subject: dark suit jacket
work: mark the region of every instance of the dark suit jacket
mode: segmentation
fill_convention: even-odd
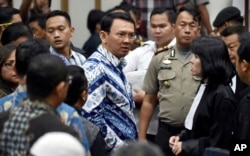
[[[235,139],[243,140],[244,139],[250,140],[250,86],[249,86],[243,90],[240,95],[242,97],[244,97],[240,102],[237,107],[237,110],[235,120],[235,130],[234,135]]]
[[[203,156],[206,147],[216,147],[225,149],[229,149],[230,145],[230,142],[232,138],[233,124],[233,120],[235,112],[236,102],[235,96],[229,85],[228,86],[222,85],[215,87],[207,86],[195,113],[193,121],[193,126],[192,130],[185,130],[180,136],[181,140],[183,141],[182,146],[182,155]]]

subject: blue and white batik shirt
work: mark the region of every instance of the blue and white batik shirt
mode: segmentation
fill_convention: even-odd
[[[100,45],[97,50],[87,59],[83,66],[87,78],[89,83],[88,98],[82,110],[82,115],[89,120],[95,124],[99,127],[104,137],[107,144],[107,149],[111,150],[125,144],[128,141],[137,139],[137,133],[134,118],[133,112],[134,106],[134,102],[132,96],[132,91],[131,87],[121,69],[125,66],[125,61],[123,58],[119,60],[119,59],[101,45]]]

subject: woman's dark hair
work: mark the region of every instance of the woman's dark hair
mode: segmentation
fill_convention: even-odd
[[[208,79],[208,85],[213,85],[224,84],[226,85],[230,83],[234,72],[234,69],[232,64],[230,60],[226,45],[224,43],[221,39],[217,38],[207,37],[197,37],[199,38],[195,39],[191,45],[191,49],[193,53],[199,57],[201,62],[202,68],[202,80]]]
[[[72,81],[69,87],[67,96],[64,102],[72,106],[74,106],[77,101],[79,98],[82,92],[86,90],[87,92],[88,88],[88,82],[86,77],[85,74],[84,70],[80,67],[75,65],[68,65],[67,68],[70,76],[71,75],[73,77]]]
[[[0,67],[4,66],[3,65],[14,50],[16,50],[16,46],[12,44],[8,44],[6,45],[5,45],[1,47],[0,48]]]

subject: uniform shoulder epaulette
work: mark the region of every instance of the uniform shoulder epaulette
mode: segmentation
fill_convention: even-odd
[[[155,55],[159,54],[160,53],[168,50],[170,48],[167,46],[163,46],[165,47],[158,48],[155,53]]]

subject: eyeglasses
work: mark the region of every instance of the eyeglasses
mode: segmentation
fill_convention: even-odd
[[[66,80],[70,86],[71,82],[72,83],[73,76],[69,75],[68,76]]]
[[[11,61],[8,61],[4,63],[3,62],[3,67],[5,67],[9,69],[13,68],[15,65],[15,61],[13,60],[9,60]]]
[[[125,40],[123,39],[128,38],[130,40],[134,40],[136,37],[135,33],[131,33],[119,32],[120,33],[116,33],[116,36],[119,38]]]

